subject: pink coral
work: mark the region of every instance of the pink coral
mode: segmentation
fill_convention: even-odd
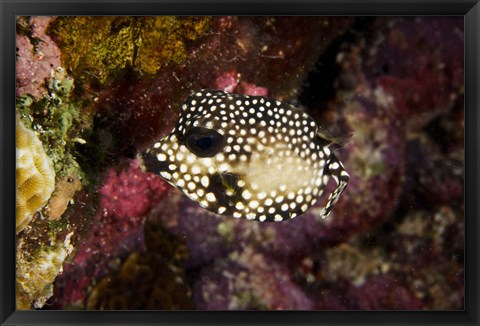
[[[217,77],[215,81],[215,87],[216,89],[220,89],[226,91],[230,93],[233,93],[238,84],[239,80],[239,74],[235,71],[230,71],[222,74]]]
[[[254,84],[242,81],[240,83],[241,75],[235,71],[230,71],[222,74],[217,77],[215,81],[215,88],[224,90],[230,93],[236,93],[248,95],[253,96],[268,96],[268,89],[265,87],[260,87]]]
[[[100,206],[97,212],[90,236],[82,245],[74,260],[78,264],[86,263],[93,255],[101,253],[106,256],[114,256],[119,249],[115,249],[117,243],[122,242],[122,251],[127,251],[131,246],[137,247],[142,237],[142,226],[145,219],[145,215],[166,193],[170,187],[157,175],[142,172],[137,161],[133,160],[127,170],[119,173],[112,169],[106,173],[103,185],[100,189]],[[101,272],[100,266],[96,266],[97,269]]]
[[[57,281],[58,289],[56,289],[58,297],[63,299],[60,305],[72,304],[80,299],[90,283],[84,279],[97,279],[107,273],[112,260],[122,257],[134,250],[143,250],[144,245],[143,238],[143,227],[146,217],[146,213],[164,197],[170,188],[163,179],[156,175],[142,172],[136,160],[131,160],[126,170],[119,172],[112,168],[105,174],[103,184],[100,188],[100,203],[87,236],[78,247],[72,264],[66,264],[64,268],[65,272]],[[75,293],[74,297],[65,298],[66,291]],[[81,283],[77,283],[80,278]]]
[[[31,40],[27,36],[19,35],[16,36],[17,57],[16,66],[16,92],[17,96],[29,94],[36,98],[40,97],[47,94],[47,89],[44,82],[49,79],[53,70],[61,66],[60,54],[60,50],[50,37],[46,34],[46,30],[51,21],[55,19],[54,17],[40,16],[35,16],[30,19],[31,33],[31,38],[38,38],[39,42],[33,47]]]
[[[142,216],[151,209],[151,208],[164,194],[167,188],[165,181],[155,174],[142,172],[138,165],[138,161],[133,161],[127,171],[116,172],[113,168],[106,173],[105,180],[99,191],[101,196],[100,204],[108,218],[121,218],[130,217],[132,218]]]
[[[254,84],[249,83],[242,81],[240,84],[240,91],[238,91],[242,94],[254,96],[268,96],[268,89],[265,87],[260,87]]]

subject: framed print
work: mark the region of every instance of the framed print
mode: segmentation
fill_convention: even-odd
[[[2,1],[2,88],[1,133],[2,325],[56,324],[321,324],[349,323],[478,325],[478,112],[479,5],[476,1],[398,2],[249,2],[191,1],[99,2]]]

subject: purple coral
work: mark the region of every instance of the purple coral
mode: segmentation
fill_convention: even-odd
[[[411,120],[409,124],[414,124],[417,129],[425,126],[433,116],[447,112],[455,102],[462,91],[463,83],[463,18],[451,17],[420,17],[416,19],[395,19],[391,25],[387,25],[381,20],[377,20],[378,32],[378,39],[383,38],[383,42],[378,46],[381,51],[377,51],[365,61],[367,79],[372,80],[387,93],[391,94],[401,115]],[[379,66],[384,73],[377,77]]]
[[[327,290],[318,300],[317,309],[322,310],[422,310],[424,306],[419,298],[416,297],[407,287],[392,276],[373,276],[360,286],[355,286],[344,281],[340,281],[335,285]]]
[[[218,260],[214,264],[203,269],[194,286],[194,300],[198,309],[214,310],[239,309],[283,310],[288,309],[309,310],[313,308],[313,303],[291,279],[290,272],[287,267],[259,253],[254,252],[250,247],[241,252],[232,252],[226,259]]]

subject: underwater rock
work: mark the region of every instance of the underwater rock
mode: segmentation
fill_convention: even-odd
[[[81,198],[76,191],[95,178],[91,175],[87,177],[77,162],[78,157],[77,146],[86,142],[82,137],[89,129],[89,112],[80,112],[80,102],[72,100],[71,96],[74,85],[74,81],[61,66],[50,67],[49,77],[42,86],[47,92],[42,94],[40,98],[35,98],[30,95],[24,95],[17,97],[16,106],[19,120],[29,129],[37,135],[45,153],[44,157],[40,158],[41,164],[48,164],[51,176],[51,186],[46,199],[51,198],[40,212],[17,236],[17,265],[22,263],[23,257],[33,257],[43,250],[50,248],[64,240],[66,235],[73,233],[71,241],[72,247],[76,248],[79,235],[76,231],[88,224],[92,215],[88,210],[81,209],[84,204],[81,200],[74,205],[74,197]],[[80,211],[85,214],[75,220],[70,220],[73,211]],[[36,273],[35,269],[43,267],[33,265],[28,268],[30,273]],[[31,298],[26,296],[25,304],[32,300],[39,300],[33,293]],[[17,127],[17,146],[22,143],[23,136],[19,137]],[[17,167],[17,187],[21,185],[18,178],[22,173]],[[35,185],[35,191],[42,191],[42,185]],[[56,275],[51,270],[50,275],[52,283]],[[54,285],[47,283],[50,293]],[[21,161],[20,156],[17,156],[17,166]],[[17,203],[23,197],[17,194]],[[38,292],[42,297],[49,298],[44,294]],[[58,263],[60,268],[64,260]],[[16,217],[23,216],[21,212]],[[38,200],[39,196],[34,197]]]
[[[321,265],[322,270],[323,280],[327,282],[335,282],[340,279],[344,279],[348,280],[355,286],[359,286],[365,283],[366,278],[372,275],[387,273],[391,267],[388,261],[380,248],[375,248],[370,251],[359,249],[359,243],[355,246],[345,243],[343,243],[338,246],[325,250],[325,264]]]
[[[395,260],[395,271],[397,275],[403,275],[415,295],[420,298],[428,309],[464,309],[464,242],[465,232],[464,209],[453,210],[450,206],[440,206],[430,210],[415,210],[406,215],[397,228],[390,236],[390,240],[386,247],[389,256]],[[438,264],[439,260],[443,264]]]
[[[313,309],[313,304],[297,285],[290,280],[290,272],[285,266],[268,258],[250,248],[246,248],[241,252],[233,252],[223,259],[215,261],[212,265],[205,267],[201,272],[192,291],[196,308],[210,310],[283,310],[287,309],[308,310]]]
[[[352,238],[348,241],[305,257],[301,262],[294,265],[293,278],[305,292],[311,300],[317,304],[316,309],[363,309],[463,309],[463,250],[464,232],[463,211],[456,213],[447,206],[443,206],[430,211],[421,211],[415,210],[403,217],[389,221],[384,225],[365,234]],[[443,262],[439,267],[438,260]],[[378,289],[370,293],[373,288]]]
[[[81,102],[73,99],[72,94],[75,87],[74,81],[62,66],[52,67],[49,79],[44,86],[48,93],[37,100],[28,94],[17,98],[16,108],[22,122],[28,127],[35,131],[42,142],[48,155],[52,160],[56,175],[60,179],[71,177],[82,179],[82,185],[87,184],[90,180],[79,165],[78,161],[81,156],[77,147],[86,143],[85,136],[90,131],[92,120],[92,113],[81,109]]]
[[[229,71],[219,75],[215,81],[215,89],[223,90],[229,93],[237,94],[241,94],[253,96],[268,96],[268,89],[265,87],[260,87],[254,84],[249,83],[245,81],[240,82],[241,74],[235,71]]]
[[[45,16],[28,17],[17,17],[16,56],[16,96],[29,95],[36,99],[46,95],[48,91],[45,85],[51,78],[52,71],[57,67],[61,66],[60,55],[60,50],[50,37],[46,33],[47,26],[56,18]]]
[[[88,308],[134,307],[137,298],[139,307],[181,307],[173,298],[178,290],[162,286],[164,290],[153,290],[162,274],[168,280],[173,274],[163,273],[168,253],[152,254],[145,244],[145,220],[163,226],[187,244],[189,256],[175,265],[186,273],[193,288],[192,307],[198,309],[464,309],[463,266],[464,259],[463,182],[463,51],[463,28],[456,17],[368,18],[345,38],[341,37],[353,19],[340,17],[314,19],[298,17],[208,17],[208,23],[191,32],[195,39],[184,38],[183,31],[168,36],[170,24],[146,44],[133,44],[139,49],[145,45],[144,58],[154,58],[145,65],[136,64],[129,47],[120,46],[117,52],[104,51],[117,41],[139,36],[138,19],[111,17],[108,21],[110,44],[90,43],[101,48],[105,65],[81,72],[88,62],[79,62],[75,70],[76,92],[94,101],[68,106],[75,112],[81,108],[92,121],[83,120],[81,129],[76,122],[84,116],[72,114],[73,127],[66,134],[79,137],[78,129],[86,130],[85,142],[82,165],[91,169],[86,176],[91,186],[76,193],[75,202],[54,225],[67,221],[77,230],[74,237],[76,256],[54,283],[55,296],[50,301],[55,308]],[[348,142],[333,146],[352,177],[348,188],[327,220],[319,220],[317,207],[287,223],[268,224],[215,216],[181,195],[155,176],[143,173],[131,160],[133,149],[140,151],[171,130],[177,120],[181,103],[193,90],[214,87],[245,94],[264,94],[287,101],[295,100],[304,87],[316,94],[331,86],[332,97],[304,108],[334,136],[353,135]],[[65,19],[47,32],[61,45],[69,37],[63,32],[77,28]],[[323,76],[331,74],[331,84],[312,89],[305,78],[314,68]],[[178,37],[186,41],[154,50],[157,35],[163,41]],[[328,53],[339,66],[322,61],[315,67],[318,57],[331,44]],[[153,288],[137,285],[144,274]],[[180,56],[172,57],[172,47],[181,47]],[[79,54],[74,52],[61,55],[69,61]],[[52,106],[37,105],[38,112],[48,111]],[[437,48],[442,32],[448,42]],[[169,246],[181,246],[182,241],[176,239]],[[181,298],[190,297],[189,292],[181,290]],[[102,76],[88,74],[98,68]]]
[[[133,16],[112,16],[98,17],[74,16],[68,17],[57,17],[49,29],[49,33],[62,50],[62,58],[65,63],[72,71],[74,76],[86,88],[96,88],[112,81],[113,78],[118,77],[125,68],[133,67],[141,73],[152,75],[156,74],[160,69],[171,64],[182,64],[188,57],[189,45],[200,37],[204,35],[210,25],[211,17],[204,16],[200,17],[154,16],[137,17]]]
[[[142,172],[136,160],[126,160],[120,169],[112,168],[105,172],[99,190],[99,205],[90,223],[90,227],[85,230],[81,240],[77,246],[72,262],[65,264],[65,273],[57,279],[56,295],[60,298],[67,297],[64,302],[59,302],[58,305],[65,306],[78,304],[80,294],[89,285],[107,274],[119,264],[121,260],[131,252],[144,250],[144,223],[150,210],[168,193],[169,187],[161,178],[153,174]],[[69,294],[64,291],[72,291],[77,294],[74,301],[70,301]],[[75,220],[75,214],[69,218]],[[80,210],[79,214],[86,214]],[[84,281],[77,283],[79,279]]]
[[[419,298],[415,297],[413,293],[409,290],[393,276],[387,275],[378,275],[370,278],[360,286],[356,286],[343,282],[338,282],[333,286],[323,291],[322,296],[318,298],[318,302],[315,308],[319,310],[422,310],[424,306]]]
[[[136,310],[140,309],[161,310],[167,310],[190,309],[192,308],[185,286],[185,282],[178,268],[164,261],[161,256],[155,255],[147,255],[134,252],[126,260],[118,273],[112,274],[98,281],[90,292],[86,300],[86,309],[107,310]]]
[[[77,191],[81,190],[82,185],[80,179],[73,176],[58,180],[55,190],[52,195],[46,208],[46,214],[50,220],[56,220],[60,218],[66,210],[71,202],[74,196]]]
[[[34,132],[26,128],[17,116],[16,123],[16,221],[16,230],[17,234],[24,229],[27,224],[32,220],[34,214],[46,204],[55,188],[55,172],[53,169],[51,160],[47,155],[42,144]]]
[[[335,112],[336,120],[334,126],[343,126],[345,131],[340,134],[352,133],[351,139],[339,150],[340,156],[344,155],[348,158],[344,161],[346,168],[352,176],[349,183],[349,188],[334,212],[335,216],[325,222],[325,231],[319,237],[326,239],[345,239],[349,236],[365,232],[390,218],[390,214],[395,210],[402,185],[402,176],[405,170],[405,148],[404,131],[402,127],[394,117],[394,108],[384,104],[382,97],[373,91],[373,94],[355,96],[350,100],[345,101],[344,107]]]
[[[447,113],[456,105],[463,105],[464,86],[463,81],[464,72],[463,67],[463,18],[457,17],[398,17],[394,18],[377,18],[364,30],[356,35],[355,41],[343,43],[335,61],[341,68],[335,84],[341,98],[355,94],[364,94],[374,91],[380,93],[386,102],[395,107],[395,115],[406,127],[409,132],[418,132],[439,116]]]
[[[235,83],[240,85],[244,82],[245,93],[265,94],[268,89],[269,96],[280,99],[290,99],[296,96],[309,70],[313,66],[319,55],[334,38],[346,30],[352,20],[345,17],[336,18],[290,17],[244,17],[213,17],[204,31],[195,41],[186,43],[186,57],[180,62],[163,65],[156,75],[149,79],[140,77],[133,71],[124,71],[122,77],[114,81],[99,95],[96,107],[98,127],[103,130],[109,131],[118,142],[113,149],[121,151],[133,145],[137,150],[142,150],[172,129],[178,116],[181,103],[192,91],[219,86],[232,89]]]
[[[365,60],[365,73],[369,81],[374,81],[376,85],[392,96],[399,113],[399,117],[408,118],[408,127],[412,130],[419,130],[440,114],[448,112],[463,93],[464,59],[463,53],[464,41],[463,30],[464,21],[462,17],[405,17],[388,21],[387,19],[377,19],[374,24],[375,36],[370,54]]]
[[[184,259],[186,254],[185,247],[181,242],[170,235],[164,230],[158,230],[147,224],[145,228],[145,240],[147,249],[146,253],[132,252],[123,263],[118,272],[112,272],[93,286],[86,299],[86,309],[113,310],[136,310],[140,309],[165,310],[192,309],[189,290],[185,277],[185,272],[179,265]]]
[[[403,204],[419,207],[422,201],[438,205],[450,205],[463,201],[464,175],[463,150],[455,152],[449,153],[442,150],[438,143],[438,138],[434,140],[426,134],[420,134],[410,139],[407,145],[407,167],[408,171],[403,190]]]
[[[62,273],[62,266],[65,260],[73,250],[73,246],[69,243],[72,232],[66,236],[64,242],[51,245],[46,245],[33,252],[29,252],[23,249],[23,241],[20,240],[17,246],[17,253],[16,276],[17,274],[16,294],[17,310],[26,310],[43,307],[46,302],[53,294],[53,283],[58,274]]]
[[[225,240],[217,231],[219,225],[222,221],[222,218],[212,213],[199,210],[197,203],[189,199],[181,198],[178,214],[178,225],[173,232],[184,237],[190,253],[185,266],[190,268],[204,264],[218,257],[221,257],[226,254],[228,248]]]

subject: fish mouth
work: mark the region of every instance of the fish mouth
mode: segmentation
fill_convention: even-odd
[[[139,161],[142,167],[146,172],[150,172],[158,174],[165,171],[169,171],[169,167],[168,169],[169,162],[165,161],[159,161],[155,155],[149,152],[143,152],[138,155],[137,158]]]
[[[217,172],[209,177],[209,186],[205,189],[206,193],[210,192],[214,194],[216,200],[214,205],[206,207],[209,210],[215,213],[219,214],[218,207],[223,207],[224,209],[220,215],[232,215],[236,210],[235,206],[238,201],[242,199],[241,195],[243,190],[239,185],[240,176],[236,174],[225,172]],[[169,165],[173,164],[167,160],[163,161],[158,160],[156,155],[148,151],[146,151],[137,156],[144,171],[158,174],[165,180],[188,196],[188,191],[177,184],[171,178],[171,171]]]

